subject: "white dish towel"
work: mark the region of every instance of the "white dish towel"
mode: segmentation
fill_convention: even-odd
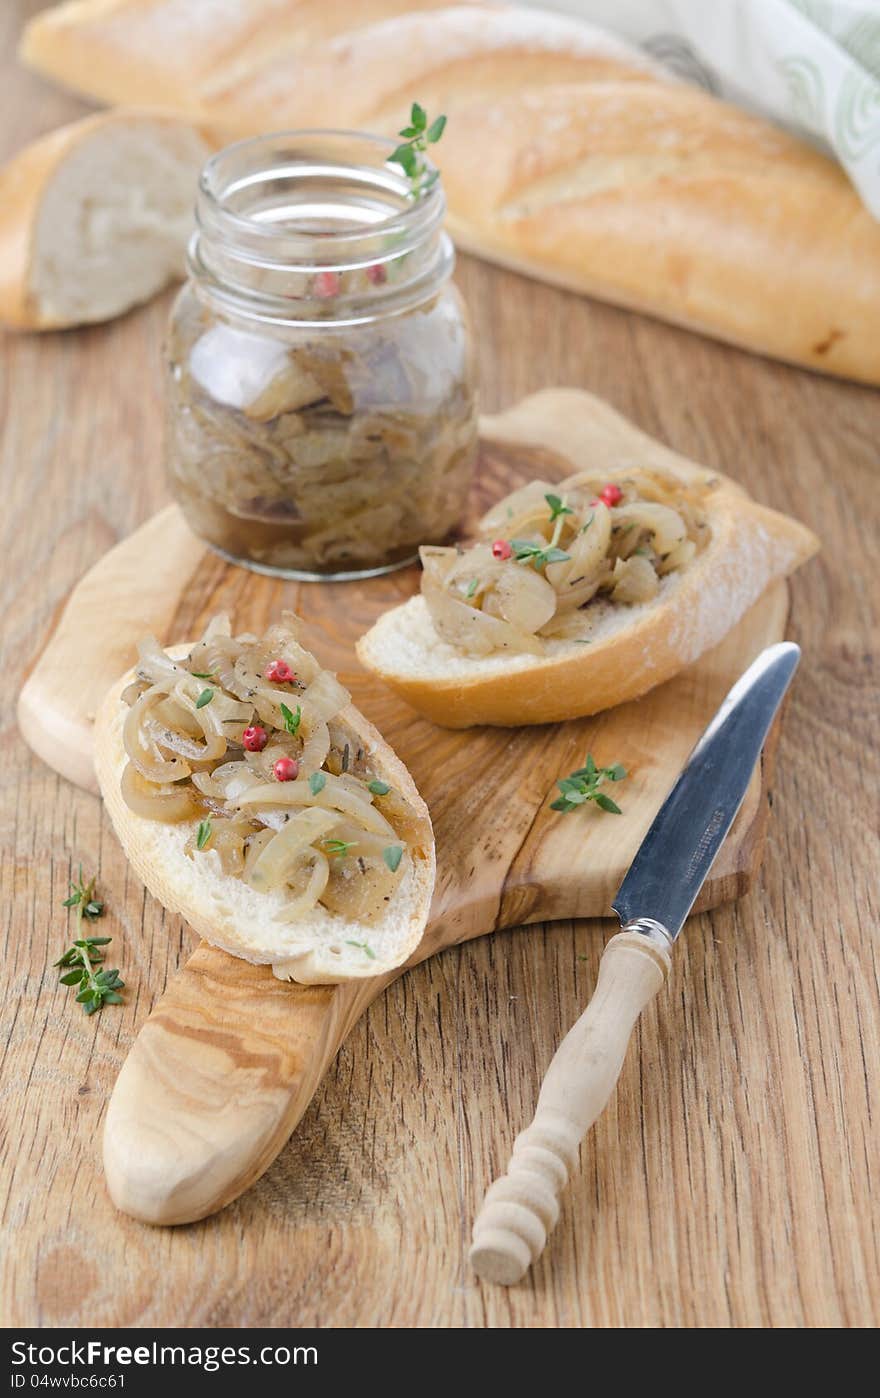
[[[880,0],[524,0],[528,4],[565,12],[612,31],[644,48],[681,77],[731,101],[764,114],[820,145],[844,166],[867,207],[880,219]]]

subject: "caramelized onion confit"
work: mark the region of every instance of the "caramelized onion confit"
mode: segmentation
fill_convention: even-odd
[[[482,518],[477,541],[466,547],[422,547],[422,591],[438,635],[464,653],[479,656],[503,650],[544,655],[546,639],[589,640],[597,599],[623,606],[649,602],[658,594],[663,576],[686,567],[708,539],[708,526],[696,492],[659,472],[635,469],[616,476],[613,483],[593,472],[581,472],[555,485],[536,479],[500,501]]]
[[[318,904],[353,921],[373,922],[381,917],[410,865],[410,843],[419,839],[417,818],[404,798],[374,772],[357,736],[340,715],[350,700],[347,690],[298,643],[295,617],[288,613],[262,636],[232,636],[228,617],[216,617],[185,659],[171,659],[152,637],[141,643],[135,679],[122,695],[129,708],[122,733],[128,761],[122,776],[122,797],[137,815],[165,822],[198,822],[185,846],[193,858],[216,857],[224,873],[239,877],[256,890],[282,892],[281,921],[304,917]],[[246,749],[242,736],[256,724],[265,732],[266,740],[257,751]],[[293,758],[295,780],[278,780],[274,774],[279,758]],[[292,678],[281,684],[265,677],[278,672],[277,661],[284,661]]]

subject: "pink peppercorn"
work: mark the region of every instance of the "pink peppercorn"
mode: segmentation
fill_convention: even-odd
[[[322,299],[332,298],[339,294],[341,286],[341,276],[336,272],[326,270],[317,273],[314,279],[313,288],[315,296]]]
[[[264,674],[265,678],[271,682],[276,683],[290,683],[295,677],[290,667],[287,662],[281,659],[273,659],[266,667]]]
[[[261,725],[251,725],[244,729],[242,740],[243,745],[246,750],[252,752],[259,752],[263,750],[267,744],[268,738],[266,730]]]
[[[387,281],[387,270],[384,264],[378,263],[367,267],[366,274],[368,281],[375,286],[384,285]]]
[[[492,543],[492,551],[493,557],[499,560],[506,560],[512,557],[512,547],[508,540],[498,539]]]
[[[299,768],[299,763],[294,759],[287,756],[283,756],[276,761],[273,766],[273,774],[278,781],[283,782],[294,780],[298,776]]]
[[[618,506],[623,498],[623,491],[615,484],[609,482],[600,493],[600,500],[610,508]]]

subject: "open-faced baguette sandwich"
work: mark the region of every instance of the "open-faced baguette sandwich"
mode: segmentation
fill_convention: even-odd
[[[227,618],[215,618],[199,643],[164,652],[153,638],[140,644],[138,665],[108,694],[95,723],[95,763],[101,790],[126,855],[150,891],[209,941],[246,960],[271,964],[279,978],[322,983],[380,974],[404,962],[418,942],[426,924],[434,882],[434,844],[429,814],[407,770],[374,728],[350,705],[348,692],[297,642],[295,618],[287,614],[262,636],[232,636]]]
[[[475,541],[459,547],[422,547],[421,593],[383,615],[358,644],[358,658],[425,716],[444,727],[533,724],[585,716],[640,696],[677,673],[722,639],[772,581],[789,573],[818,549],[816,537],[798,522],[755,503],[732,480],[667,455],[667,461],[582,470],[556,484],[536,479],[498,502],[481,520]]]

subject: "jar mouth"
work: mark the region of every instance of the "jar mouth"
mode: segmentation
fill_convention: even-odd
[[[401,167],[389,163],[396,144],[387,138],[356,132],[317,129],[274,133],[237,142],[211,157],[200,176],[196,209],[196,230],[189,250],[190,270],[205,295],[249,315],[280,322],[350,323],[401,310],[430,295],[451,270],[453,255],[448,237],[441,231],[446,201],[436,169],[426,158],[424,168],[431,181],[424,194],[413,197],[411,182]],[[337,288],[329,301],[322,293],[322,285]]]
[[[201,173],[196,214],[199,228],[257,252],[261,249],[275,258],[283,252],[285,262],[332,265],[335,259],[347,261],[375,237],[420,241],[443,219],[445,200],[435,166],[425,157],[425,171],[436,180],[422,197],[412,198],[410,182],[401,167],[388,163],[396,142],[384,137],[346,130],[306,129],[278,132],[236,142],[212,156]]]

